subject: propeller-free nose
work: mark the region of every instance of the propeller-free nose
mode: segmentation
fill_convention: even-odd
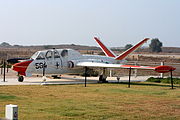
[[[34,60],[28,60],[18,63],[14,64],[13,66],[13,70],[16,71],[21,75],[22,75],[26,76],[26,72],[28,65]]]

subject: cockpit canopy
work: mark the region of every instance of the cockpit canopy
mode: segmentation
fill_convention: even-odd
[[[74,53],[76,57],[77,56],[82,55],[80,53],[71,49],[52,49],[50,50],[38,51],[32,55],[31,59],[38,60],[43,60],[48,59],[46,60],[60,58],[65,58],[69,56],[70,55],[72,55],[73,57]]]

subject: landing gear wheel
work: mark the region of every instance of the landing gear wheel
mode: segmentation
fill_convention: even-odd
[[[98,83],[108,83],[108,81],[106,81],[106,78],[108,77],[101,75],[100,74]]]
[[[24,78],[23,76],[19,76],[18,79],[19,82],[23,82]]]

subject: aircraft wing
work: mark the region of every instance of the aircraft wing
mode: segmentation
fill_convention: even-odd
[[[140,66],[130,65],[116,64],[101,63],[95,62],[80,62],[76,64],[77,66],[82,67],[92,67],[107,68],[126,68],[131,69],[129,68],[136,69],[146,69],[153,70],[160,73],[164,73],[175,70],[176,69],[170,66],[159,66],[155,67],[147,66]]]

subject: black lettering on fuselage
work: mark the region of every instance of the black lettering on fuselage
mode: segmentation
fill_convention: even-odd
[[[41,62],[39,63],[35,63],[35,68],[38,69],[42,69],[44,65],[45,69],[47,66],[47,65]]]

